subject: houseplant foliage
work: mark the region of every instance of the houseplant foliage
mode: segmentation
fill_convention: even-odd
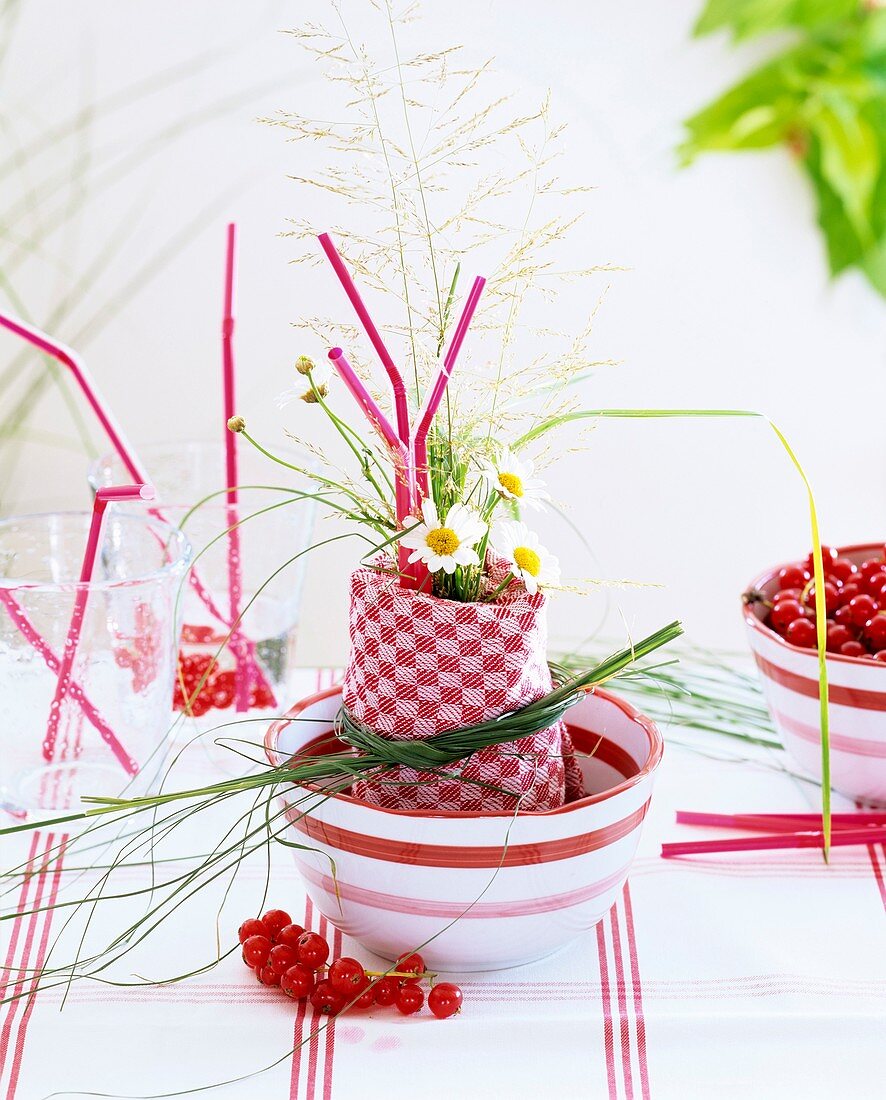
[[[858,268],[881,294],[886,295],[886,9],[874,0],[709,0],[694,29],[697,36],[728,29],[736,43],[774,33],[783,41],[786,31],[790,44],[685,123],[687,133],[679,154],[686,165],[705,152],[750,150],[785,146],[805,172],[816,198],[818,221],[825,238],[830,271],[835,276],[850,268]]]

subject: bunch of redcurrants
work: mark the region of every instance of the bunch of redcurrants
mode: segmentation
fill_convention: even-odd
[[[425,992],[421,985],[423,979],[431,980],[426,1002],[432,1014],[441,1020],[460,1012],[463,998],[460,987],[448,982],[433,983],[434,975],[428,973],[421,955],[414,952],[402,955],[388,972],[367,971],[356,959],[345,957],[335,959],[327,965],[330,953],[329,943],[318,934],[292,922],[288,913],[274,908],[258,919],[247,919],[238,929],[244,963],[252,969],[263,984],[277,987],[294,1000],[307,1000],[319,1014],[335,1015],[344,1010],[367,1010],[373,1007],[396,1007],[404,1016],[419,1012],[425,1003]]]
[[[835,548],[823,547],[823,560],[825,575],[824,600],[827,617],[827,651],[844,656],[886,662],[886,559],[882,551],[869,557],[859,565],[840,555]],[[805,562],[786,566],[778,573],[778,589],[767,603],[766,624],[791,644],[804,648],[815,648],[817,643],[815,616],[817,596],[813,575],[812,554]],[[749,593],[746,598],[754,601],[764,598],[758,593]]]

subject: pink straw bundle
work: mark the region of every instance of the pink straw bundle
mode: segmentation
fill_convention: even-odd
[[[663,859],[690,855],[709,855],[742,852],[826,847],[821,814],[744,814],[734,815],[677,811],[677,823],[710,827],[733,828],[770,834],[747,837],[664,843],[661,852]],[[886,841],[886,813],[868,812],[832,814],[831,847],[878,844]]]
[[[356,313],[388,376],[393,395],[396,429],[392,426],[359,379],[340,348],[333,348],[329,353],[330,362],[358,404],[372,427],[381,437],[394,465],[396,518],[402,531],[407,520],[420,514],[421,500],[429,495],[427,460],[427,436],[442,399],[485,284],[485,279],[477,276],[468,296],[449,349],[427,394],[419,415],[414,435],[411,428],[404,381],[328,233],[322,233],[318,239]],[[429,583],[429,574],[421,563],[409,564],[409,551],[400,546],[397,552],[402,585],[409,588],[423,588]]]

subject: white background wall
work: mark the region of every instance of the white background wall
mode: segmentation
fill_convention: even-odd
[[[595,185],[574,263],[613,261],[631,270],[615,275],[596,327],[595,353],[621,361],[583,386],[590,406],[739,407],[764,410],[782,427],[806,466],[817,493],[826,539],[842,543],[886,536],[884,303],[854,274],[829,286],[810,193],[786,153],[710,158],[683,172],[674,167],[681,120],[746,70],[761,48],[731,49],[722,38],[692,42],[689,31],[703,0],[550,0],[542,7],[527,0],[437,0],[425,4],[423,27],[429,46],[467,41],[472,61],[494,54],[501,88],[532,97],[552,88],[555,113],[569,122],[566,177]],[[66,171],[76,157],[91,156],[100,174],[130,155],[138,164],[108,181],[71,230],[54,236],[16,271],[16,287],[40,321],[111,236],[117,253],[90,282],[85,303],[58,326],[66,339],[160,243],[177,235],[197,211],[217,202],[211,224],[88,345],[89,362],[134,440],[210,437],[219,427],[218,324],[224,222],[236,218],[241,232],[239,352],[242,374],[240,406],[262,438],[274,444],[305,410],[277,412],[272,397],[289,382],[288,366],[300,349],[288,323],[339,290],[288,264],[293,244],[278,236],[287,216],[312,216],[286,175],[302,170],[301,153],[255,117],[318,101],[317,73],[282,28],[327,15],[325,3],[140,0],[28,0],[1,74],[4,153],[79,104],[213,49],[220,59],[185,82],[92,123],[87,144],[58,143],[25,173],[0,180],[2,209],[12,205],[31,175]],[[566,456],[552,473],[552,487],[594,547],[596,563],[555,516],[542,523],[568,574],[656,582],[662,589],[617,591],[608,599],[609,633],[647,629],[672,616],[683,617],[692,640],[707,646],[742,647],[738,595],[753,573],[774,561],[805,553],[810,543],[804,490],[771,433],[755,422],[618,422],[600,424],[587,451]],[[340,660],[345,650],[345,570],[349,551],[330,552],[311,566],[302,659]],[[83,497],[82,464],[68,452],[31,447],[3,508],[31,509]],[[560,641],[576,640],[598,625],[608,603],[602,597],[557,599],[552,628]],[[155,148],[149,136],[179,117],[231,99],[223,115]],[[3,230],[7,251],[51,214],[50,200]],[[39,413],[43,430],[67,423],[56,401],[47,400]],[[12,341],[1,338],[0,357],[12,355]]]

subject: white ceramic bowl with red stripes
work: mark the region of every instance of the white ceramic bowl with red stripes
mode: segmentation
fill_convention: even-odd
[[[607,913],[625,882],[638,843],[663,745],[657,726],[625,702],[601,689],[569,710],[568,723],[577,751],[590,754],[581,760],[588,795],[555,811],[517,815],[385,810],[345,795],[322,797],[306,788],[292,786],[281,796],[289,819],[288,840],[307,847],[292,851],[310,897],[330,922],[377,954],[390,960],[429,941],[421,950],[431,969],[472,972],[520,965],[551,954],[591,928]],[[328,738],[342,699],[338,686],[304,699],[270,728],[265,741],[269,760],[277,766],[322,738]]]
[[[886,802],[886,664],[837,654],[828,654],[830,753],[832,787],[853,799]],[[765,606],[746,605],[744,614],[750,643],[761,678],[769,712],[786,749],[803,769],[820,779],[821,775],[818,661],[817,651],[794,647],[764,624]],[[839,554],[858,564],[882,549],[883,542],[841,548]],[[777,589],[778,566],[757,578],[750,586],[770,599]]]

